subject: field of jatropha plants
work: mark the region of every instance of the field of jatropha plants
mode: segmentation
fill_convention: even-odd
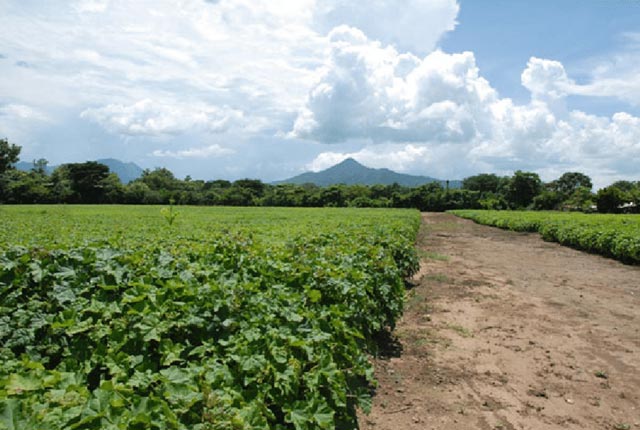
[[[578,249],[614,258],[624,262],[636,264],[640,263],[640,215],[598,214],[591,214],[560,212],[456,210],[450,212],[461,217],[470,219],[478,223],[516,231],[539,232],[545,240],[555,242]]]
[[[394,326],[402,311],[406,277],[418,268],[414,243],[420,219],[417,211],[345,209],[289,209],[99,206],[7,206],[0,208],[0,429],[267,429],[356,428],[356,408],[368,409],[374,380],[370,356],[376,353],[380,332]]]

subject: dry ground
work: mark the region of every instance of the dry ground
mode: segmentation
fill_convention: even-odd
[[[515,233],[478,225],[450,214],[423,214],[423,224],[418,243],[423,268],[415,280],[416,286],[408,292],[406,312],[395,331],[403,350],[391,357],[376,360],[377,375],[380,382],[371,415],[360,417],[361,430],[402,429],[640,429],[640,269],[543,241],[535,234]]]

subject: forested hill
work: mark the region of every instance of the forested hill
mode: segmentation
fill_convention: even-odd
[[[127,163],[112,158],[95,160],[97,162],[108,166],[110,171],[114,173],[119,177],[121,182],[126,184],[142,176],[143,169],[136,164],[131,162]],[[15,164],[16,169],[24,171],[28,171],[34,169],[34,163],[21,161]],[[57,166],[45,166],[45,172],[50,175]]]
[[[350,157],[340,163],[322,171],[316,172],[308,172],[285,180],[274,182],[274,184],[300,184],[311,183],[320,186],[328,186],[337,184],[356,185],[374,185],[378,184],[389,185],[396,183],[403,186],[413,187],[429,183],[437,182],[446,188],[446,181],[425,176],[418,176],[398,173],[385,168],[379,169],[370,168],[363,165]],[[461,188],[461,181],[450,181],[449,188]]]

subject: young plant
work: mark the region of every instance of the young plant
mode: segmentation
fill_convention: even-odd
[[[174,212],[174,207],[175,201],[172,197],[169,202],[170,204],[169,208],[162,208],[160,212],[163,216],[167,222],[169,226],[172,226],[175,220],[179,214],[179,212],[175,211]]]

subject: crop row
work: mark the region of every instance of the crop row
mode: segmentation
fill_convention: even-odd
[[[403,309],[404,277],[416,270],[417,260],[412,246],[417,225],[414,221],[403,228],[351,231],[347,234],[321,233],[294,238],[278,246],[261,245],[244,236],[221,235],[204,240],[184,239],[161,245],[153,240],[133,247],[87,246],[56,248],[9,246],[0,252],[0,362],[0,429],[267,429],[356,428],[356,408],[368,409],[374,378],[368,354],[376,354],[378,334],[395,324]]]
[[[554,241],[564,245],[614,258],[627,263],[640,264],[640,215],[606,215],[550,212],[458,210],[451,212],[459,216],[473,220],[478,223],[516,231],[538,232],[546,241]]]

